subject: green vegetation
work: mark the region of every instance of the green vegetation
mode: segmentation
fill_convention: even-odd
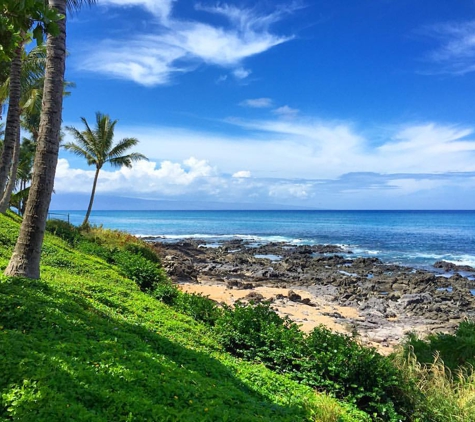
[[[42,254],[42,280],[36,281],[20,278],[0,277],[0,420],[43,421],[145,421],[227,421],[350,421],[367,420],[361,413],[325,395],[317,395],[309,388],[268,370],[263,365],[247,363],[226,353],[216,340],[211,328],[175,311],[149,294],[142,292],[135,282],[125,277],[125,271],[109,260],[118,254],[139,252],[138,256],[147,257],[146,246],[135,240],[136,246],[124,246],[129,243],[123,234],[95,229],[83,236],[70,234],[66,227],[56,223],[48,227],[59,235],[62,229],[64,240],[47,233]],[[10,215],[0,217],[0,267],[6,267],[17,237],[19,228],[18,218]]]
[[[463,322],[454,335],[439,335],[421,339],[411,335],[398,354],[384,358],[374,350],[360,345],[356,338],[334,333],[320,326],[307,335],[291,319],[279,317],[267,303],[222,308],[205,296],[182,293],[167,279],[152,248],[137,238],[117,231],[94,228],[85,231],[60,221],[50,221],[42,253],[42,281],[34,281],[21,278],[0,278],[0,420],[43,421],[75,420],[94,421],[139,421],[143,420],[172,421],[253,421],[257,420],[338,422],[353,421],[475,422],[475,376],[473,372],[475,323]],[[19,218],[10,214],[0,217],[0,268],[6,265],[18,234]]]
[[[419,339],[416,335],[411,334],[404,345],[406,356],[413,353],[419,363],[425,364],[429,364],[433,363],[436,353],[449,370],[456,372],[465,367],[475,367],[475,322],[471,321],[462,321],[453,335],[441,333],[429,336],[425,339]]]

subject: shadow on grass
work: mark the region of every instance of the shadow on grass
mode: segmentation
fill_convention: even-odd
[[[305,411],[296,403],[278,405],[269,397],[244,383],[234,371],[206,353],[187,348],[140,325],[125,321],[119,317],[103,314],[82,297],[66,293],[39,281],[9,279],[0,283],[0,390],[1,394],[0,415],[1,420],[44,421],[82,420],[87,421],[253,421],[257,420],[280,421],[305,420]],[[244,365],[242,371],[257,371]]]

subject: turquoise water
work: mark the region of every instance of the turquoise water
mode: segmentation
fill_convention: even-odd
[[[414,266],[426,266],[432,264],[437,260],[443,259],[460,264],[475,266],[475,211],[97,211],[93,212],[90,220],[91,224],[102,225],[107,228],[124,230],[135,235],[163,237],[170,240],[191,237],[200,238],[215,241],[232,238],[242,238],[258,242],[285,241],[301,244],[338,244],[348,246],[359,256],[376,256],[386,262]],[[72,224],[80,224],[84,216],[82,212],[69,212]]]

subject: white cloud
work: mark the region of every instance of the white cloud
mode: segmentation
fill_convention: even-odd
[[[425,173],[468,172],[475,171],[475,149],[474,128],[432,123],[405,125],[394,128],[384,128],[376,136],[377,142],[361,133],[351,123],[338,121],[325,121],[308,117],[298,117],[293,120],[228,120],[231,124],[240,126],[243,135],[237,136],[214,132],[202,132],[175,127],[119,126],[116,130],[116,138],[135,137],[140,140],[140,151],[154,161],[182,162],[191,156],[201,157],[218,166],[223,173],[232,175],[245,169],[251,172],[254,178],[315,179],[326,179],[337,178],[346,173],[371,172],[387,174],[396,173]],[[77,122],[67,122],[74,127]],[[156,142],[165,138],[168,142]]]
[[[109,5],[126,7],[139,6],[146,8],[148,10],[163,21],[166,22],[168,18],[171,13],[173,4],[176,0],[101,0],[100,5]]]
[[[427,57],[438,65],[436,72],[449,73],[462,75],[471,72],[475,71],[475,20],[466,22],[455,22],[438,25],[427,28],[425,32],[431,36],[439,39],[441,44],[439,48],[434,51]]]
[[[270,187],[269,192],[269,196],[277,198],[280,200],[291,198],[306,199],[310,196],[309,191],[313,190],[313,184],[310,183],[306,184],[297,184],[287,182],[275,185]]]
[[[250,178],[251,176],[251,172],[249,171],[242,170],[237,172],[232,175],[233,178]]]
[[[241,68],[236,69],[233,71],[233,75],[238,79],[244,79],[248,77],[252,72],[251,70],[245,69],[241,67]]]
[[[152,161],[136,163],[133,168],[101,172],[98,191],[135,194],[153,198],[196,198],[203,200],[242,202],[256,201],[346,208],[344,197],[360,208],[365,208],[364,198],[368,198],[368,207],[399,207],[396,198],[410,198],[407,207],[435,204],[442,206],[446,197],[456,201],[455,208],[474,202],[470,193],[475,187],[475,149],[474,128],[435,123],[415,124],[386,128],[376,135],[377,143],[358,132],[354,125],[344,122],[323,121],[315,118],[301,117],[292,120],[267,120],[229,121],[240,126],[246,135],[237,137],[223,134],[202,132],[170,127],[117,127],[116,138],[135,136],[140,140],[140,150]],[[58,166],[56,188],[58,192],[89,192],[94,174],[93,170],[70,169],[68,162],[62,158]],[[167,139],[166,143],[155,140]]]
[[[100,174],[97,187],[97,192],[120,193],[126,192],[131,194],[150,193],[171,195],[171,196],[195,192],[199,190],[210,191],[220,184],[217,169],[213,167],[205,160],[201,160],[191,157],[181,163],[173,162],[169,160],[162,161],[157,169],[157,163],[150,161],[140,161],[134,164],[132,168],[123,167],[117,170],[111,170],[103,169]],[[94,176],[94,170],[72,169],[66,159],[62,158],[58,162],[55,184],[55,188],[60,192],[90,192]]]
[[[297,116],[299,112],[299,110],[298,109],[294,109],[286,105],[273,110],[273,113],[279,116],[286,118],[293,118]]]
[[[239,66],[243,60],[251,56],[262,53],[277,45],[289,41],[293,37],[276,35],[269,32],[269,25],[283,18],[284,14],[296,8],[282,9],[266,14],[259,13],[254,9],[240,9],[234,6],[198,7],[204,11],[223,15],[229,19],[228,26],[218,26],[195,21],[184,21],[173,17],[172,10],[173,1],[133,0],[107,0],[105,4],[117,6],[142,6],[159,18],[159,24],[149,33],[129,37],[127,40],[113,39],[99,41],[93,48],[86,48],[87,53],[82,57],[80,68],[86,70],[124,79],[128,79],[143,85],[150,86],[169,83],[171,77],[174,73],[190,71],[195,68],[198,62],[227,68],[236,67],[233,73],[239,80],[247,77],[252,71]]]
[[[242,101],[242,102],[238,104],[245,107],[258,108],[267,108],[272,107],[273,103],[272,99],[268,98],[257,98],[255,99],[249,99]]]

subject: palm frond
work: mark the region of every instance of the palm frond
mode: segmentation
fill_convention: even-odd
[[[108,160],[113,159],[123,155],[129,149],[137,145],[140,142],[135,138],[125,138],[121,140],[109,151],[108,156]]]
[[[63,148],[74,154],[85,158],[88,164],[88,165],[92,165],[97,164],[95,157],[86,149],[82,148],[78,145],[74,143],[70,142],[63,145]]]
[[[133,162],[138,162],[136,161],[144,160],[148,161],[148,158],[143,155],[144,154],[136,153],[132,153],[130,154],[110,159],[107,161],[114,167],[120,167],[125,166],[123,167],[131,168]]]
[[[75,12],[79,10],[84,4],[88,6],[93,6],[96,2],[96,0],[67,0],[66,2],[68,11],[71,12]]]

